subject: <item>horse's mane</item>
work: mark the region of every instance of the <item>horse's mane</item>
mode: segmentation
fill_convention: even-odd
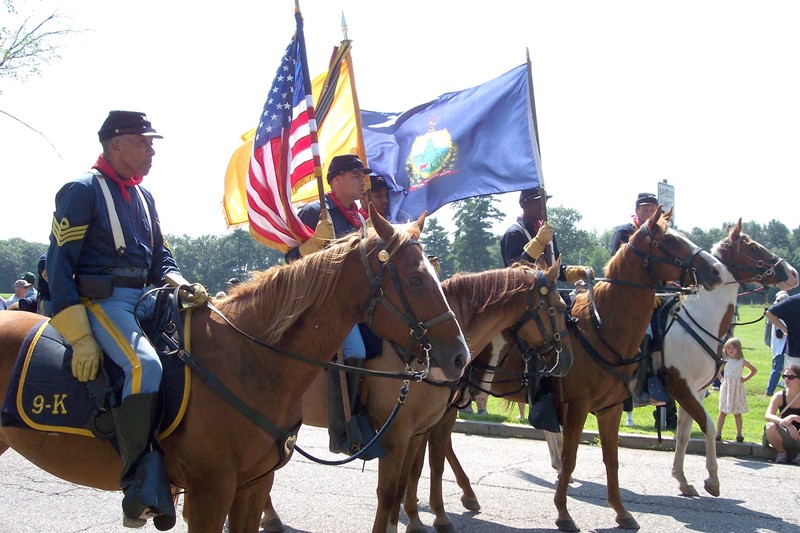
[[[349,253],[358,246],[361,237],[357,232],[333,241],[329,247],[286,265],[275,266],[265,271],[254,271],[252,280],[232,288],[229,296],[217,303],[220,311],[234,321],[238,317],[255,316],[265,329],[257,333],[265,343],[275,343],[299,318],[305,311],[327,298],[337,286],[343,270],[341,266]],[[411,238],[410,233],[403,231],[396,231],[391,240],[400,246]],[[367,237],[373,238],[375,234],[372,229]]]
[[[442,287],[447,297],[454,297],[467,305],[463,306],[470,312],[470,316],[475,316],[501,301],[504,306],[496,310],[500,311],[514,306],[514,302],[507,297],[518,292],[527,292],[531,285],[531,281],[536,282],[536,278],[531,275],[532,271],[530,265],[515,264],[508,268],[491,270],[478,273],[460,273],[442,282]]]

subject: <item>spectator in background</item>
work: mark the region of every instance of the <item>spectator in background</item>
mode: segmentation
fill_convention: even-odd
[[[766,325],[765,339],[770,347],[772,355],[772,367],[770,376],[767,385],[765,395],[772,396],[777,386],[784,386],[778,383],[784,367],[784,357],[787,346],[787,338],[783,331],[776,327],[771,321],[767,320]],[[790,295],[785,291],[779,291],[776,295],[773,305],[785,300]]]
[[[746,360],[743,354],[741,341],[733,336],[725,342],[723,349],[727,362],[719,372],[722,378],[719,400],[719,411],[716,440],[721,442],[723,427],[727,414],[733,414],[737,431],[736,442],[743,442],[742,427],[742,415],[748,412],[746,393],[744,383],[756,375],[757,371],[756,367]],[[748,370],[747,375],[743,375],[743,368]]]
[[[13,294],[6,302],[6,306],[10,307],[21,299],[26,297],[32,287],[32,284],[23,279],[19,279],[14,282],[13,288]]]
[[[800,293],[789,296],[781,301],[772,305],[765,313],[766,318],[778,329],[786,335],[787,339],[787,346],[785,351],[786,365],[793,364],[798,364],[800,356]]]
[[[766,425],[765,430],[765,436],[770,444],[778,453],[774,463],[782,464],[789,463],[789,452],[796,452],[800,450],[800,365],[790,365],[784,371],[782,376],[786,386],[783,391],[775,393],[771,399],[765,414]],[[800,453],[794,457],[792,462],[796,465],[800,465]]]

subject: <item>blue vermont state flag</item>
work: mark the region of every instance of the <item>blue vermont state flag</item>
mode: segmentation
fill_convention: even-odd
[[[527,69],[524,64],[497,78],[473,88],[445,94],[434,100],[402,113],[387,113],[362,110],[363,133],[369,167],[386,178],[390,188],[390,208],[392,221],[401,222],[417,218],[424,210],[431,214],[444,204],[470,197],[515,191],[539,186],[541,173],[538,148],[533,125]]]

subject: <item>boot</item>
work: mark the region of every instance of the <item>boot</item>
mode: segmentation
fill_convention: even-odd
[[[155,433],[157,429],[157,415],[158,397],[157,393],[132,395],[125,398],[119,408],[112,409],[119,451],[124,463],[120,484],[124,494],[122,505],[127,524],[134,525],[146,518],[154,517],[154,523],[159,530],[169,529],[175,525],[175,513],[174,504],[160,448],[155,441]]]
[[[347,445],[347,434],[343,404],[343,397],[339,369],[327,368],[329,389],[328,396],[329,422],[328,420],[329,446],[330,453],[342,453],[349,454],[349,449]]]
[[[647,334],[643,338],[640,348],[640,352],[642,356],[636,374],[636,383],[632,391],[633,402],[635,407],[650,404],[650,397],[647,391],[647,377],[650,373],[650,368],[652,364],[651,359],[650,347],[651,335]]]
[[[372,440],[377,434],[368,415],[361,405],[360,398],[361,373],[347,372],[347,382],[350,404],[351,418],[347,426],[348,442],[351,454],[357,452]],[[376,458],[382,458],[386,456],[386,452],[379,441],[373,444],[367,452],[360,457],[365,460],[370,460]],[[349,358],[344,361],[349,366],[362,369],[366,359],[360,358]]]

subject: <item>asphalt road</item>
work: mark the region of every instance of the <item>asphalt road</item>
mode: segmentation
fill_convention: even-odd
[[[671,474],[672,453],[652,450],[620,449],[620,479],[623,501],[644,531],[773,532],[800,532],[800,466],[776,465],[753,458],[721,457],[718,462],[723,494],[717,498],[706,495],[692,499],[681,496]],[[454,434],[454,444],[483,507],[479,513],[468,512],[460,505],[460,491],[448,469],[444,485],[445,504],[458,531],[487,533],[554,531],[556,512],[552,502],[556,475],[550,466],[546,445],[542,441]],[[131,531],[121,526],[120,494],[74,486],[44,473],[10,450],[0,457],[0,533],[101,533]],[[289,533],[349,533],[370,531],[376,503],[377,462],[358,462],[336,467],[319,466],[296,454],[290,464],[277,473],[273,499]],[[582,531],[617,531],[614,514],[606,505],[604,468],[599,446],[581,446],[569,500],[571,514]],[[303,427],[298,444],[307,451],[330,458],[326,448],[327,436],[323,429]],[[701,491],[705,474],[703,457],[692,455],[686,457],[687,478]],[[420,506],[423,523],[432,524],[433,518],[427,505],[427,471],[421,485]],[[187,532],[187,526],[180,520],[172,532]],[[150,524],[136,531],[147,533],[158,531]],[[400,513],[400,531],[405,530],[405,517]]]

